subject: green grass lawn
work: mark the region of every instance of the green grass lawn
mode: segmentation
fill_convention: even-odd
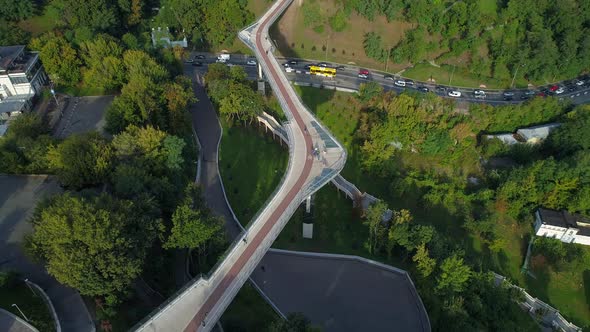
[[[263,129],[258,130],[255,123],[252,127],[235,126],[231,127],[223,121],[224,130],[220,148],[219,167],[226,193],[233,210],[242,224],[246,226],[263,205],[277,187],[286,169],[288,158],[287,150],[278,143],[273,141],[272,136],[265,135]]]
[[[10,312],[24,320],[22,314],[11,304],[15,304],[19,307],[29,320],[29,323],[35,327],[40,331],[55,331],[55,324],[51,316],[49,309],[43,300],[39,295],[34,294],[32,290],[28,288],[24,282],[20,280],[14,280],[14,284],[10,282],[0,287],[0,308],[4,309]]]
[[[19,25],[23,30],[30,32],[33,37],[35,37],[43,33],[54,29],[57,23],[54,21],[44,13],[43,14],[36,16],[30,18],[26,20],[20,22]]]
[[[248,282],[242,288],[224,313],[220,319],[224,331],[231,332],[265,331],[272,321],[276,320],[279,316],[261,296],[255,288]]]

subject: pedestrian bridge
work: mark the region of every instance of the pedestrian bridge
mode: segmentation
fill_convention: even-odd
[[[286,133],[289,150],[289,161],[287,170],[280,184],[247,228],[234,241],[218,263],[208,275],[202,275],[192,280],[151,314],[133,328],[137,331],[210,331],[265,254],[300,204],[308,197],[333,179],[343,169],[346,159],[346,152],[342,146],[303,104],[285,76],[281,66],[272,53],[272,47],[268,33],[269,27],[290,4],[293,0],[278,0],[270,8],[257,22],[240,32],[238,37],[254,51],[271,87],[275,93],[287,118],[282,125]]]

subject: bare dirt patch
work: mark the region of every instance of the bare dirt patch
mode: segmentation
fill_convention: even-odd
[[[323,33],[318,33],[310,28],[306,28],[303,23],[303,13],[300,6],[296,2],[288,8],[278,22],[272,28],[271,35],[276,42],[280,54],[284,56],[290,56],[342,63],[354,62],[358,65],[383,69],[386,65],[369,58],[364,54],[363,43],[365,34],[372,31],[377,33],[382,37],[384,49],[395,46],[401,39],[407,30],[414,28],[414,24],[398,21],[387,22],[384,16],[377,17],[372,22],[355,13],[351,14],[346,29],[341,32],[332,31],[327,20],[332,15],[338,10],[338,6],[334,0],[318,0],[326,21]],[[406,65],[394,64],[390,61],[388,70],[393,71],[401,69]]]

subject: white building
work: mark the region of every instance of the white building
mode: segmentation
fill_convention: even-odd
[[[515,133],[493,134],[483,136],[488,139],[498,139],[505,144],[509,145],[520,144],[525,143],[534,145],[539,143],[546,139],[549,135],[551,131],[560,126],[562,124],[556,123],[548,124],[525,128],[518,129]]]
[[[566,243],[577,243],[585,245],[590,245],[590,220],[578,214],[573,215],[565,211],[558,211],[539,208],[535,213],[535,235],[554,238]]]
[[[187,40],[185,36],[182,40],[175,40],[177,41],[172,40],[172,35],[168,27],[163,28],[159,27],[156,29],[152,28],[151,36],[153,45],[155,48],[160,46],[165,48],[179,46],[185,48],[189,47],[188,46]],[[183,33],[184,35],[184,30]]]
[[[12,115],[20,113],[32,107],[32,98],[40,93],[43,85],[47,82],[47,76],[44,71],[37,52],[29,52],[25,51],[25,46],[20,45],[18,46],[8,46],[0,47],[0,118],[6,118]]]

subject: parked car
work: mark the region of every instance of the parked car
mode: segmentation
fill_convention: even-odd
[[[427,93],[430,91],[428,87],[422,86],[417,89],[422,92]]]
[[[192,66],[197,66],[199,67],[203,65],[203,63],[199,61],[194,61],[192,64]]]
[[[200,54],[199,55],[195,55],[194,59],[195,58],[196,59],[205,59],[205,56]]]
[[[391,75],[384,75],[384,79],[393,81],[394,79],[395,78]]]
[[[402,80],[395,80],[394,83],[397,86],[401,87],[405,87],[406,85],[406,81]]]
[[[247,65],[254,66],[258,65],[257,64],[256,60],[251,59],[247,61]]]
[[[361,69],[360,71],[359,69],[358,77],[361,78],[367,79],[369,77],[370,73],[369,71],[365,69]]]
[[[454,90],[452,90],[448,92],[448,96],[458,98],[462,96],[460,95],[462,95],[460,91]]]

